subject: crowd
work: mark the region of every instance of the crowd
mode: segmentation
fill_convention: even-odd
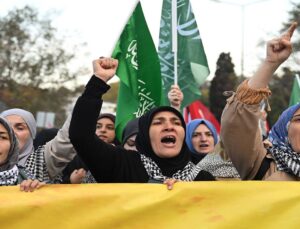
[[[292,53],[291,37],[297,25],[295,22],[282,36],[267,43],[266,58],[253,76],[243,82],[228,100],[222,115],[220,136],[212,123],[204,119],[195,119],[186,124],[180,112],[180,106],[184,96],[177,85],[173,85],[168,94],[170,106],[155,107],[137,119],[129,121],[123,132],[121,143],[116,139],[115,128],[115,116],[107,113],[101,113],[102,97],[111,87],[106,83],[115,75],[118,65],[118,60],[103,57],[93,61],[93,74],[84,91],[77,101],[72,113],[67,119],[61,129],[51,129],[37,134],[36,121],[29,111],[17,108],[6,110],[0,114],[0,185],[20,185],[21,191],[32,191],[41,187],[45,184],[70,183],[112,183],[116,182],[129,183],[165,183],[170,190],[175,182],[188,181],[243,180],[300,180],[300,104],[287,108],[270,131],[268,137],[261,126],[262,110],[271,94],[268,85],[275,71]]]

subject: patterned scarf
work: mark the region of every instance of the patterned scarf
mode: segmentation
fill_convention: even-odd
[[[199,166],[195,166],[192,162],[188,162],[185,167],[181,170],[179,170],[170,177],[165,176],[163,175],[161,170],[155,162],[150,158],[142,154],[140,154],[142,163],[143,163],[144,167],[148,173],[149,179],[164,181],[169,178],[173,178],[177,180],[186,181],[193,181],[201,170],[202,170]]]
[[[86,172],[86,175],[83,179],[82,183],[98,183],[93,176],[89,170]]]
[[[272,155],[276,162],[277,168],[279,171],[283,171],[289,173],[289,174],[293,174],[298,177],[300,177],[300,157],[299,153],[294,152],[289,145],[282,145],[278,146],[274,146],[268,149],[268,150]]]
[[[0,172],[0,186],[6,186],[18,184],[17,183],[19,173],[19,171],[16,165],[11,169]]]
[[[205,171],[206,171],[210,173],[215,177],[226,178],[240,178],[240,177],[236,169],[231,161],[224,161],[219,154],[213,153],[209,154],[208,154],[196,165],[200,167]]]
[[[272,155],[276,162],[277,168],[279,171],[283,171],[288,173],[293,174],[298,177],[300,177],[300,154],[295,152],[292,148],[289,142],[288,135],[288,129],[292,118],[295,113],[300,107],[300,103],[290,107],[283,112],[277,121],[272,128],[269,135],[269,140],[272,142],[273,146],[268,149]]]
[[[39,148],[32,153],[30,155],[26,161],[25,166],[25,171],[30,174],[34,177],[40,181],[42,181],[48,183],[52,183],[48,174],[48,173],[44,157],[45,146],[40,146]]]

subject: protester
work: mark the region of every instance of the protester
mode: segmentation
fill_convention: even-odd
[[[70,118],[69,116],[62,128],[58,132],[55,138],[45,144],[45,145],[34,150],[33,141],[36,135],[36,122],[32,114],[25,110],[16,108],[7,110],[1,113],[1,116],[5,118],[10,123],[19,142],[20,153],[18,160],[18,166],[25,169],[29,173],[33,175],[37,180],[46,182],[47,183],[56,183],[56,178],[58,174],[60,174],[65,167],[74,157],[76,153],[69,139],[68,133]]]
[[[15,134],[18,138],[20,151],[18,161],[18,165],[24,167],[27,160],[33,151],[34,151],[33,140],[36,136],[36,123],[35,119],[31,113],[27,111],[20,109],[12,109],[2,112],[1,116],[2,116],[9,122],[13,129]]]
[[[192,161],[204,170],[210,173],[218,180],[239,179],[239,175],[232,163],[224,151],[222,147],[222,143],[218,141],[218,137],[217,132],[213,124],[207,120],[203,119],[195,119],[188,123],[187,127],[186,142],[192,154]]]
[[[208,154],[213,152],[216,144],[218,143],[218,135],[216,130],[213,124],[207,120],[203,119],[197,119],[190,121],[187,125],[186,138],[186,142],[190,151],[192,152],[192,161],[196,164],[200,161]]]
[[[77,154],[74,159],[70,162],[66,168],[64,169],[62,177],[62,183],[68,184],[69,183],[73,184],[88,183],[96,183],[96,181],[90,172],[88,168],[80,158]],[[98,138],[109,144],[118,145],[119,145],[119,141],[116,139],[115,128],[115,117],[113,114],[107,113],[103,113],[99,115],[96,126],[96,130],[95,133]]]
[[[21,188],[22,191],[32,191],[39,188],[45,184],[37,181],[38,180],[33,181],[33,176],[29,174],[24,170],[17,166],[19,153],[18,142],[13,130],[10,126],[6,120],[0,117],[0,186],[16,185],[22,183]]]
[[[115,115],[108,113],[103,113],[99,115],[96,126],[96,130],[95,132],[98,137],[99,138],[106,142],[110,144],[116,145],[120,145],[120,142],[117,140],[115,130]]]
[[[0,168],[1,178],[0,176],[1,181],[0,184],[3,185],[13,185],[17,184],[26,179],[27,179],[28,175],[21,169],[17,167],[19,151],[18,144],[18,142],[12,129],[9,125],[4,119],[0,117],[0,152],[1,150],[0,159]]]
[[[136,144],[138,152],[125,150],[121,147],[115,147],[102,141],[95,136],[95,127],[98,115],[102,105],[101,97],[110,87],[105,83],[115,74],[118,64],[117,60],[106,58],[103,58],[93,61],[94,74],[88,83],[84,92],[75,105],[69,131],[71,141],[79,155],[91,171],[97,182],[132,182],[141,183],[148,182],[152,180],[163,182],[169,178],[186,181],[201,180],[214,180],[214,178],[208,173],[195,166],[190,160],[190,154],[184,141],[185,133],[185,126],[184,121],[179,111],[171,107],[162,107],[154,108],[139,118],[139,130],[136,139]]]
[[[292,51],[292,45],[290,41],[297,24],[293,23],[290,27],[281,37],[272,40],[267,43],[266,57],[262,64],[250,80],[245,80],[238,88],[236,94],[227,100],[227,104],[223,112],[221,123],[221,137],[223,141],[225,149],[243,180],[299,180],[300,174],[300,152],[299,141],[300,135],[299,128],[300,104],[295,105],[285,110],[272,128],[269,135],[269,140],[273,145],[266,149],[263,144],[261,132],[259,126],[259,120],[261,116],[260,105],[261,101],[266,100],[271,93],[267,86],[277,68],[289,57]]]
[[[132,150],[136,150],[136,146],[135,142],[136,136],[138,132],[138,118],[137,118],[128,122],[126,126],[123,131],[122,138],[122,145],[125,149]],[[183,100],[183,94],[178,85],[172,85],[170,90],[168,93],[168,99],[170,103],[170,106],[180,111],[181,107],[181,104]]]

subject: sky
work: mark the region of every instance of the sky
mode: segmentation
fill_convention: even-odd
[[[288,13],[292,8],[292,3],[288,0],[190,0],[196,19],[208,61],[211,73],[209,79],[213,78],[216,67],[216,62],[221,52],[230,52],[235,68],[237,74],[241,74],[241,61],[242,37],[244,34],[244,75],[251,76],[264,56],[265,51],[264,47],[259,47],[258,44],[261,40],[268,40],[278,35],[283,23],[288,20]],[[0,0],[0,15],[3,16],[12,8],[27,5],[37,8],[40,15],[42,16],[50,13],[52,20],[53,26],[58,29],[58,33],[65,36],[66,49],[72,48],[74,44],[87,43],[77,54],[74,65],[81,65],[89,68],[90,74],[80,77],[79,82],[83,84],[87,82],[92,71],[92,60],[101,56],[110,56],[117,40],[136,4],[138,0],[79,0],[75,1],[67,0],[53,0],[49,1],[33,0]],[[140,0],[144,13],[147,22],[154,42],[157,48],[158,43],[160,18],[161,14],[162,0]],[[299,2],[300,0],[293,0],[293,2]],[[244,22],[241,21],[244,15]],[[241,13],[244,8],[244,14]]]

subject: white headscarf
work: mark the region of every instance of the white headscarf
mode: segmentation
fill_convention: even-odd
[[[27,111],[22,109],[14,108],[15,109],[10,109],[3,112],[1,114],[4,118],[11,115],[16,115],[21,117],[26,123],[29,129],[31,136],[25,144],[22,149],[20,149],[19,157],[18,161],[18,165],[22,167],[25,167],[25,163],[30,154],[34,151],[33,142],[34,137],[35,139],[36,133],[36,121],[34,117],[31,113]]]

